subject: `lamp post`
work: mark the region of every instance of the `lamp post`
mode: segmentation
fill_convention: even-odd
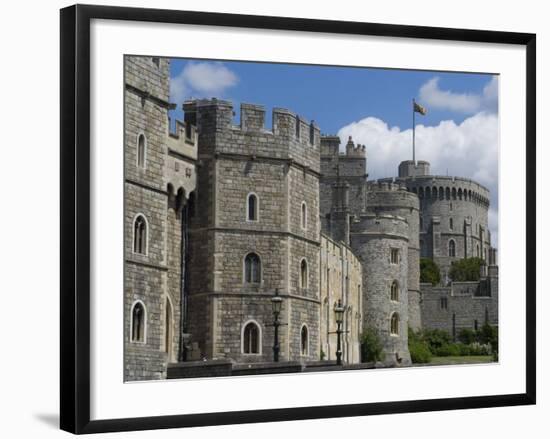
[[[342,354],[341,343],[342,327],[344,312],[344,308],[342,305],[340,298],[334,307],[335,318],[337,325],[337,349],[336,353],[337,365],[342,365]]]
[[[274,317],[274,324],[273,322],[274,330],[274,344],[273,346],[274,362],[279,362],[279,353],[280,349],[278,337],[278,331],[280,324],[279,319],[279,315],[281,311],[282,305],[282,299],[279,295],[279,291],[278,287],[275,291],[275,295],[271,298],[272,309]]]

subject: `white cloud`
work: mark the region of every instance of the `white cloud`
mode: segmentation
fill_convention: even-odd
[[[496,210],[490,215],[491,229],[494,237],[498,236],[496,216],[498,209],[498,116],[494,113],[480,112],[458,124],[451,120],[442,121],[436,126],[416,125],[416,159],[429,161],[431,165],[431,174],[438,175],[462,176],[473,179],[488,188],[491,193],[491,208]],[[402,160],[412,159],[412,129],[402,130],[398,127],[391,127],[384,121],[374,117],[368,117],[343,127],[338,132],[344,147],[349,135],[357,143],[366,145],[369,179],[396,176],[398,165]]]
[[[204,97],[222,97],[227,89],[234,86],[238,83],[238,79],[237,75],[222,63],[216,62],[192,62],[185,65],[185,66],[179,74],[171,78],[170,85],[170,100],[178,104],[191,97],[199,98]]]
[[[456,93],[449,90],[444,90],[439,87],[439,77],[435,77],[429,80],[420,87],[419,94],[419,102],[424,105],[429,109],[432,108],[452,111],[467,114],[473,114],[482,111],[495,111],[498,103],[498,76],[493,76],[483,90],[481,94],[465,93]]]

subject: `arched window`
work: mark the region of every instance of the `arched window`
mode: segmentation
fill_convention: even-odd
[[[303,325],[301,329],[301,355],[306,356],[308,355],[309,346],[308,331],[307,326]]]
[[[391,285],[391,292],[390,297],[392,301],[398,301],[399,299],[399,288],[398,283],[397,281],[393,281]]]
[[[145,168],[146,150],[146,139],[143,133],[138,136],[137,149],[137,165],[142,168]]]
[[[147,221],[143,215],[140,214],[135,217],[133,231],[134,229],[134,236],[133,249],[134,253],[143,254],[147,254]]]
[[[424,196],[424,190],[421,186],[418,190],[418,194],[419,198],[423,198]]]
[[[449,242],[448,249],[448,256],[451,257],[455,257],[456,255],[456,245],[454,240],[450,240]]]
[[[301,226],[303,230],[307,229],[307,206],[305,202],[302,202],[301,209]]]
[[[247,197],[247,220],[250,221],[258,221],[258,198],[256,194],[250,193]]]
[[[450,200],[450,188],[448,187],[446,187],[445,192],[445,196],[446,200]]]
[[[453,220],[451,217],[449,220],[449,229],[452,230],[453,230]]]
[[[457,198],[456,188],[452,188],[452,199],[454,200],[458,199]]]
[[[399,333],[399,317],[398,313],[394,313],[391,315],[390,324],[390,333],[393,335],[398,335]]]
[[[258,255],[254,253],[249,253],[245,258],[245,283],[260,283],[261,279],[261,263],[260,259]]]
[[[134,303],[132,307],[131,314],[131,341],[136,342],[145,343],[146,325],[146,315],[145,308],[142,302],[139,301]]]
[[[245,354],[260,354],[260,329],[258,325],[254,322],[249,322],[244,326],[242,340],[242,352]]]
[[[165,308],[165,333],[164,348],[165,352],[169,354],[169,358],[170,357],[172,345],[173,335],[173,331],[172,324],[173,320],[172,315],[172,306],[170,300],[166,297]]]
[[[302,259],[300,267],[300,287],[303,288],[307,288],[308,286],[308,267],[306,259]]]

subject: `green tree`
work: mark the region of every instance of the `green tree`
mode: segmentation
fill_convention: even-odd
[[[472,258],[468,258],[462,259],[458,261],[454,261],[451,266],[449,273],[449,277],[455,282],[470,281],[478,281],[480,277],[480,267],[486,263],[480,258],[474,257]]]
[[[440,271],[438,266],[432,259],[426,258],[420,258],[420,282],[429,282],[434,286],[440,283]]]
[[[377,331],[371,327],[367,327],[363,332],[361,339],[361,362],[374,362],[379,361],[383,359],[383,349],[381,341]]]

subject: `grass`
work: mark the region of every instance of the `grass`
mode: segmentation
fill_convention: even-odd
[[[434,365],[448,365],[467,364],[488,363],[493,362],[493,357],[489,355],[490,356],[454,356],[436,357],[432,357],[431,361],[427,364]]]

